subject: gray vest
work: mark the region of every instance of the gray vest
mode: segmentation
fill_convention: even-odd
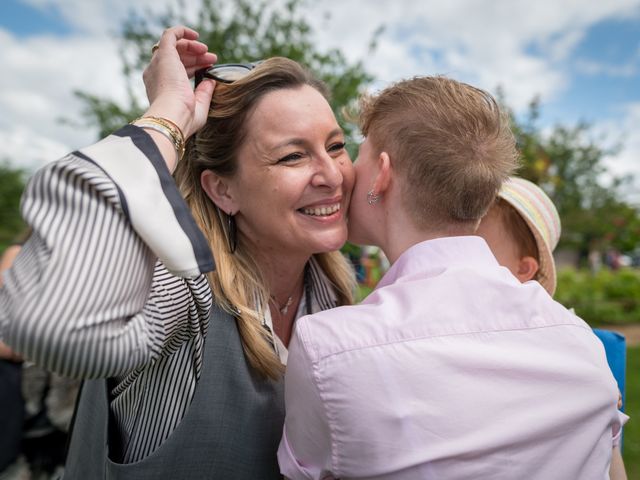
[[[192,480],[196,479],[255,480],[281,479],[276,455],[284,420],[283,382],[274,382],[257,378],[247,365],[236,323],[233,317],[214,307],[210,319],[209,332],[206,340],[202,372],[192,401],[182,421],[158,449],[141,461],[130,464],[119,464],[108,459],[109,413],[106,379],[84,381],[77,408],[64,476],[65,480],[133,479],[138,480]]]

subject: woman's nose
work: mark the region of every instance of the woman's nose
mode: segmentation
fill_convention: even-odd
[[[312,182],[314,186],[326,186],[331,188],[335,188],[341,185],[343,181],[343,175],[340,162],[347,161],[341,158],[332,158],[329,154],[325,153],[317,158],[317,164],[315,173]]]

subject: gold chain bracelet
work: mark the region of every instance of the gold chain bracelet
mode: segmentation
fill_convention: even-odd
[[[185,151],[185,138],[181,129],[173,122],[165,118],[152,116],[143,116],[133,121],[130,123],[141,128],[148,128],[159,132],[167,137],[173,144],[178,156],[178,161],[180,161],[184,155]]]

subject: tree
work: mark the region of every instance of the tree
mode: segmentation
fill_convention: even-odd
[[[603,176],[607,171],[604,161],[605,157],[616,151],[603,149],[592,138],[590,124],[580,123],[574,126],[557,125],[547,134],[543,134],[537,124],[539,113],[538,100],[533,100],[524,119],[518,121],[512,112],[513,127],[521,153],[522,166],[517,174],[541,186],[554,202],[561,217],[563,230],[559,246],[577,249],[584,257],[591,248],[602,249],[612,247],[624,251],[632,250],[640,241],[640,212],[621,198],[620,187],[632,178],[612,176],[608,185],[603,185]]]
[[[355,126],[345,121],[342,115],[342,107],[350,107],[372,78],[364,69],[361,60],[350,64],[340,50],[319,51],[312,38],[312,28],[301,14],[302,0],[288,0],[282,8],[272,7],[266,0],[259,3],[248,0],[225,1],[203,0],[195,24],[182,13],[187,10],[182,0],[161,15],[148,11],[143,15],[133,13],[125,24],[122,33],[121,57],[124,63],[124,72],[130,105],[122,106],[109,99],[100,98],[87,92],[75,92],[85,103],[85,114],[93,124],[99,127],[101,138],[142,114],[144,108],[134,94],[133,84],[140,81],[142,70],[149,60],[152,45],[156,42],[165,27],[177,24],[188,24],[200,33],[200,40],[207,44],[210,50],[217,53],[222,63],[245,62],[275,56],[284,56],[297,61],[311,69],[317,76],[326,82],[332,94],[331,104],[348,136],[353,139]],[[373,50],[379,30],[369,44]]]
[[[9,245],[16,240],[19,235],[24,229],[25,225],[21,218],[19,210],[20,197],[24,189],[26,174],[24,170],[10,166],[9,162],[5,159],[0,164],[0,184],[2,187],[0,190],[0,251],[2,251]]]

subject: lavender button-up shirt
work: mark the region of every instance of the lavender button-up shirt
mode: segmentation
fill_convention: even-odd
[[[361,305],[338,308],[298,319],[290,347],[286,383],[286,422],[278,456],[283,474],[291,479],[345,478],[404,479],[579,480],[607,479],[612,445],[622,426],[616,406],[619,392],[607,364],[602,344],[583,321],[553,300],[537,282],[521,283],[497,263],[483,239],[472,236],[425,241],[410,248],[394,264],[371,295]]]

